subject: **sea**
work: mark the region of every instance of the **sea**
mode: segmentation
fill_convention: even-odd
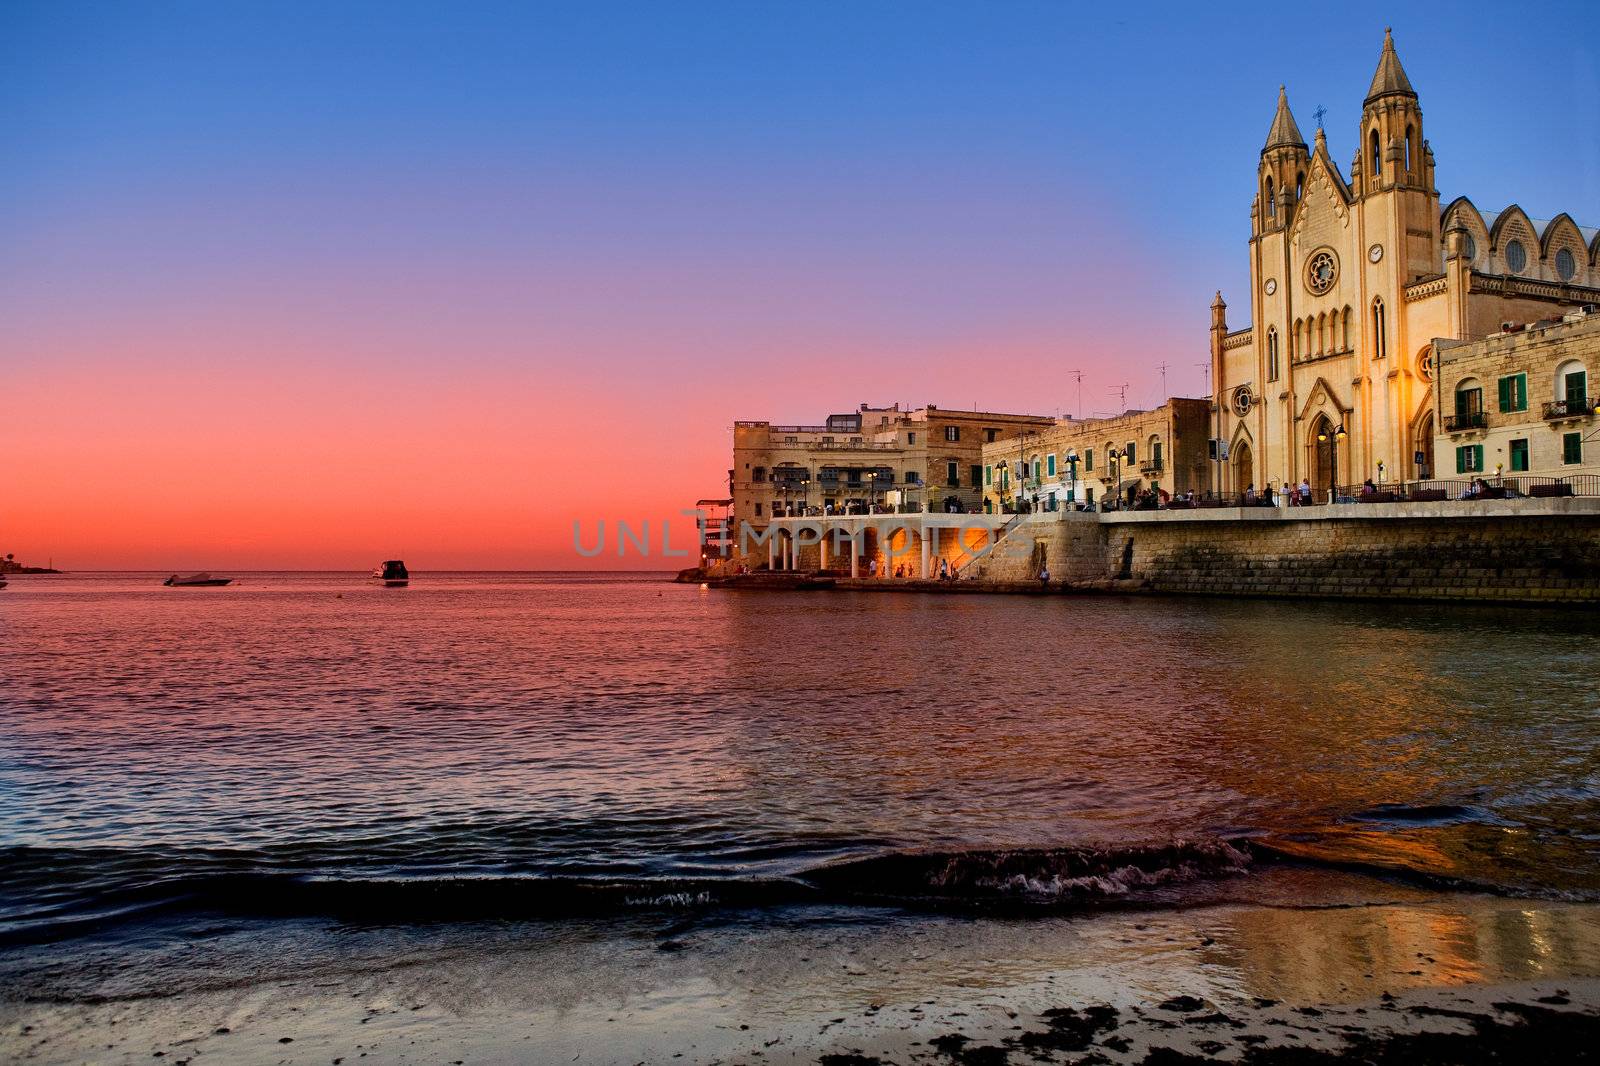
[[[163,588],[161,573],[17,575],[0,595],[0,978],[12,996],[106,995],[106,964],[228,940],[220,981],[272,965],[273,929],[293,925],[387,930],[493,922],[502,932],[737,915],[769,928],[859,916],[905,929],[979,915],[1021,924],[1118,909],[1154,913],[1237,900],[1282,907],[1348,904],[1414,890],[1581,904],[1600,898],[1600,627],[1594,612],[1406,604],[1088,596],[1016,596],[714,590],[642,573],[415,573],[408,588],[382,588],[358,573],[243,573],[227,588]],[[128,963],[121,992],[158,978]]]

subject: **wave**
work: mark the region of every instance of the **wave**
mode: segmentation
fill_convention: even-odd
[[[694,877],[509,873],[389,876],[274,869],[259,854],[91,849],[79,852],[15,847],[0,850],[0,945],[54,941],[172,914],[221,914],[239,917],[324,917],[360,924],[530,919],[772,907],[798,904],[880,906],[906,909],[1069,912],[1100,907],[1170,906],[1219,895],[1201,888],[1269,866],[1290,865],[1401,880],[1428,888],[1515,894],[1529,893],[1390,863],[1353,857],[1314,839],[1232,837],[1142,844],[1021,849],[905,850],[827,862],[780,877]]]

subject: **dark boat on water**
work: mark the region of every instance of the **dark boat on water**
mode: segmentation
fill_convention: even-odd
[[[403,560],[388,560],[379,565],[371,574],[374,579],[382,581],[385,587],[402,587],[408,585],[409,579],[409,574]]]
[[[208,573],[198,573],[184,577],[174,574],[168,577],[162,584],[168,587],[192,587],[225,586],[231,583],[233,579],[213,577]]]

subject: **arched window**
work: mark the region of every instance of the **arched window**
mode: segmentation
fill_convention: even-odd
[[[1296,181],[1295,198],[1297,203],[1303,199],[1304,173],[1297,173]]]
[[[1386,354],[1386,325],[1384,304],[1381,298],[1374,300],[1372,307],[1373,337],[1373,344],[1374,358],[1384,358]]]
[[[1466,258],[1470,261],[1475,260],[1477,253],[1477,249],[1475,239],[1469,231],[1465,236],[1464,243],[1464,251]]]
[[[1589,396],[1586,366],[1580,360],[1572,359],[1564,362],[1557,367],[1554,380],[1554,397],[1556,401],[1568,403],[1569,413],[1580,413],[1586,409]]]
[[[1477,378],[1469,377],[1459,381],[1454,391],[1455,428],[1460,429],[1479,427],[1483,426],[1483,393],[1481,384]]]
[[[1406,171],[1408,175],[1411,173],[1413,164],[1413,138],[1414,134],[1413,127],[1408,124],[1405,134],[1405,144],[1404,148],[1405,156],[1404,162]]]
[[[1276,381],[1279,377],[1279,358],[1278,335],[1275,327],[1269,327],[1267,335],[1267,381]]]
[[[1276,205],[1273,179],[1269,176],[1266,182],[1266,215],[1268,219],[1275,219],[1276,211]]]
[[[1316,333],[1316,353],[1320,355],[1327,351],[1326,313],[1319,313],[1317,318]]]
[[[1375,126],[1370,132],[1369,143],[1369,148],[1371,175],[1371,181],[1373,185],[1378,185],[1381,175],[1380,140],[1378,131]]]
[[[1527,260],[1525,248],[1519,240],[1512,239],[1506,246],[1505,256],[1508,269],[1513,273],[1520,273],[1526,268]]]

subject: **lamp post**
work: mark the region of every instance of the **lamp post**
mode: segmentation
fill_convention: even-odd
[[[1348,436],[1342,421],[1331,434],[1325,428],[1319,432],[1317,438],[1320,444],[1332,441],[1330,452],[1330,503],[1336,500],[1338,484],[1337,465],[1338,455],[1337,451],[1339,443]]]
[[[1064,460],[1067,465],[1069,481],[1069,503],[1076,504],[1077,465],[1079,461],[1079,457],[1075,450],[1069,448],[1064,455]]]
[[[1379,460],[1377,463],[1377,468],[1378,476],[1377,480],[1380,490],[1383,483],[1384,477],[1385,464],[1383,460]]]
[[[1112,495],[1115,502],[1115,509],[1121,510],[1120,471],[1120,462],[1123,452],[1113,445],[1108,451],[1112,485]]]

